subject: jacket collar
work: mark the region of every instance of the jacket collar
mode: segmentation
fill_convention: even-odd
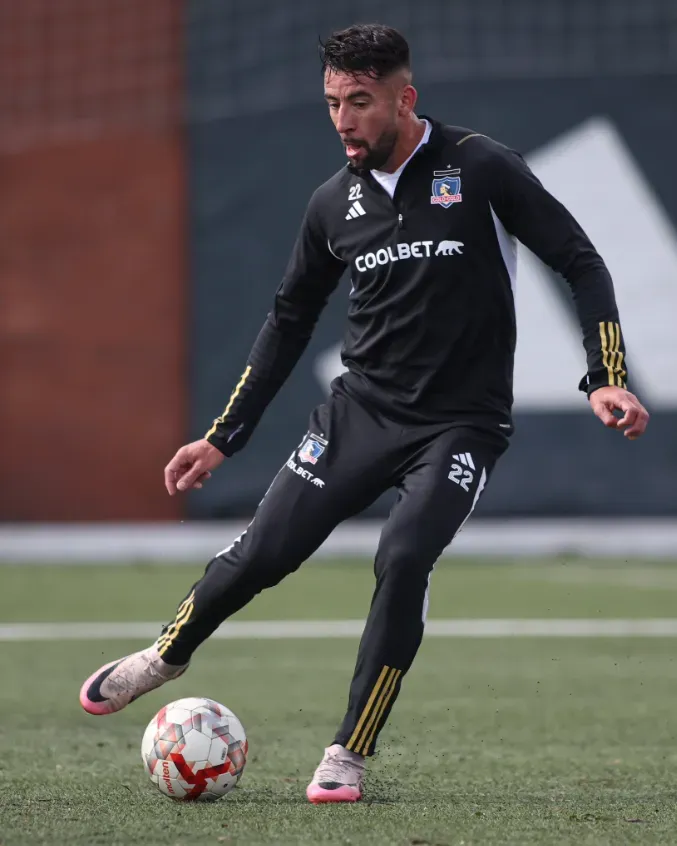
[[[437,150],[444,146],[446,139],[443,132],[443,125],[438,121],[426,115],[419,115],[419,117],[428,121],[431,125],[431,133],[427,143],[423,145],[421,149]]]

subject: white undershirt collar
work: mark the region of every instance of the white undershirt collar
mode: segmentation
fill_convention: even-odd
[[[422,146],[427,143],[430,137],[432,129],[431,123],[424,118],[422,119],[426,126],[422,138],[414,150],[404,163],[393,173],[375,170],[370,171],[375,180],[381,185],[391,198],[393,198],[397,183],[404,169],[411,159]]]

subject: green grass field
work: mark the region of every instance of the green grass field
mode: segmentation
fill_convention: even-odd
[[[82,679],[100,664],[146,644],[138,641],[2,642],[0,646],[0,844],[191,846],[197,844],[378,844],[457,846],[500,844],[674,844],[677,840],[677,708],[677,638],[439,638],[425,640],[370,765],[364,801],[357,806],[313,807],[305,801],[305,786],[343,714],[357,644],[354,639],[213,641],[203,645],[185,676],[110,718],[92,718],[80,710],[76,697]],[[677,565],[562,560],[529,564],[455,561],[438,565],[432,583],[430,618],[677,618]],[[2,567],[0,622],[165,621],[202,568],[140,565],[131,567]],[[239,714],[248,732],[251,754],[240,786],[230,797],[212,805],[175,805],[155,791],[142,769],[138,745],[147,722],[165,702],[187,695],[211,696]],[[368,563],[312,563],[236,616],[240,619],[358,619],[366,613],[372,584]]]

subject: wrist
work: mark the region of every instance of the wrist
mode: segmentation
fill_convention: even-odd
[[[204,440],[213,447],[225,456],[229,458],[228,443],[228,438],[225,434],[221,433],[217,430],[209,433],[205,436]]]

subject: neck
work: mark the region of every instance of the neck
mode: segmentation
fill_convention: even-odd
[[[398,135],[398,139],[391,155],[386,163],[380,170],[389,173],[394,173],[412,154],[420,142],[425,132],[425,122],[417,117],[412,113],[410,117]]]

